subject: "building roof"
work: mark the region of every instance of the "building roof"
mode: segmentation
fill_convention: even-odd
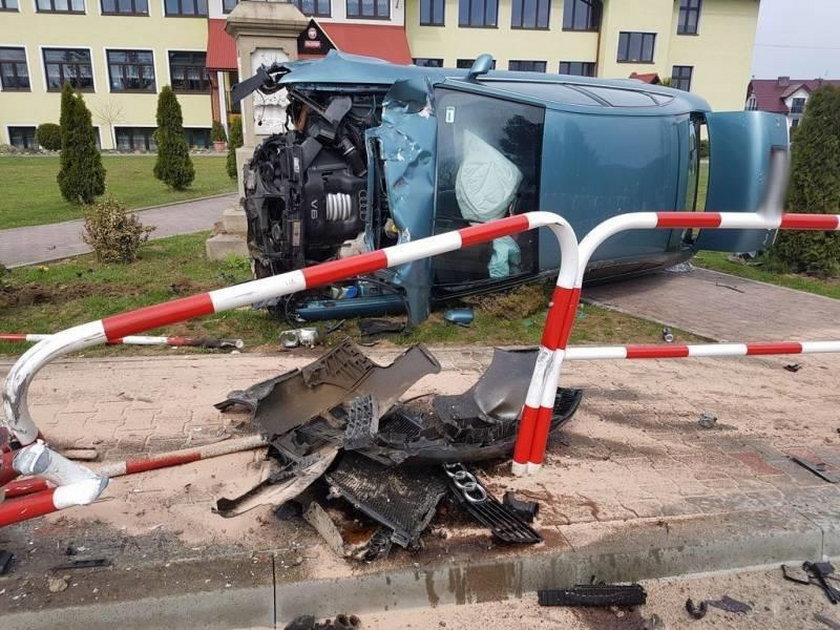
[[[237,70],[237,59],[235,42],[231,36],[227,34],[224,30],[226,19],[208,19],[208,35],[205,67],[209,70],[233,71]]]
[[[753,79],[748,85],[747,97],[754,96],[756,101],[755,109],[765,111],[785,114],[789,112],[784,100],[799,90],[803,89],[810,92],[824,85],[831,85],[840,86],[840,80],[812,79],[814,80],[794,79],[787,77],[779,77],[775,79]]]
[[[656,85],[662,84],[658,73],[638,73],[634,71],[629,76],[629,78],[638,80],[644,83]]]

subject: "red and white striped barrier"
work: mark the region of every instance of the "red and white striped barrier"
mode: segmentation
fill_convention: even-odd
[[[550,212],[530,212],[350,257],[140,309],[70,328],[41,341],[22,355],[9,372],[3,390],[3,407],[6,425],[24,446],[19,454],[43,445],[33,444],[39,432],[28,410],[27,395],[31,380],[42,367],[58,356],[191,318],[237,308],[443,253],[540,227],[548,227],[558,240],[562,254],[555,295],[568,301],[575,295],[574,286],[578,265],[578,244],[573,230],[565,219]],[[63,478],[59,473],[47,478],[59,488],[74,481],[73,477],[94,474],[83,466],[70,461],[75,470],[62,466]],[[546,378],[559,372],[549,345],[542,352],[544,370],[540,380],[540,394]],[[62,493],[53,509],[67,508],[69,498],[78,497],[80,504],[91,500],[84,492]],[[38,513],[50,503],[40,493],[36,493]],[[560,304],[556,298],[550,312],[559,314]],[[560,332],[551,330],[548,343]],[[68,461],[47,448],[47,453]],[[15,468],[21,458],[15,456]],[[23,475],[33,473],[18,469]],[[0,517],[0,526],[6,523]],[[105,483],[107,478],[98,476]]]
[[[797,354],[840,353],[840,341],[812,341],[810,342],[766,342],[699,344],[633,344],[621,346],[590,346],[568,347],[565,360],[605,360],[628,359],[657,359],[699,357],[726,357]]]
[[[225,440],[210,444],[143,458],[131,458],[124,461],[103,464],[92,471],[100,477],[107,479],[191,463],[233,453],[255,449],[266,445],[264,440],[260,434]],[[78,503],[58,506],[68,500],[60,491],[64,486],[55,488],[50,486],[46,479],[35,477],[10,482],[0,489],[0,493],[8,500],[0,502],[0,526],[10,524],[52,512]]]
[[[621,232],[636,229],[686,229],[693,228],[716,229],[766,229],[840,231],[840,215],[772,214],[721,212],[641,212],[617,215],[596,226],[579,244],[579,261],[574,293],[554,297],[554,304],[561,302],[560,308],[555,309],[553,305],[549,312],[537,362],[521,417],[512,466],[513,473],[521,474],[538,470],[544,460],[556,390],[559,385],[560,366],[567,354],[566,347],[574,320],[585,270],[594,251],[609,238]],[[629,346],[622,349],[626,356],[607,356],[590,358],[642,358],[641,354],[650,354],[649,358],[675,357],[674,353],[683,351],[662,348],[656,351]],[[736,346],[745,346],[744,354],[774,354],[772,345],[752,344],[732,344]],[[718,352],[717,356],[723,356],[726,350],[703,346],[706,352]],[[793,345],[781,344],[774,346],[776,350],[787,351],[794,349]],[[544,351],[551,351],[550,358],[543,357]],[[615,348],[610,351],[618,355],[621,351]],[[551,367],[542,369],[541,361]],[[628,349],[635,356],[627,357]],[[657,351],[662,357],[653,356]],[[594,354],[598,349],[588,351]],[[834,349],[823,352],[838,351]],[[749,351],[751,345],[754,352]]]
[[[135,335],[107,341],[107,345],[165,345],[173,347],[194,347],[215,348],[232,347],[238,349],[244,349],[244,341],[240,339],[197,338],[180,336],[140,336]],[[28,334],[6,333],[0,335],[0,341],[11,342],[26,342],[33,343],[42,341],[53,336],[48,334]]]

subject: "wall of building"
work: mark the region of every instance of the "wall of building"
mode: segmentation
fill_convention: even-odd
[[[497,28],[479,28],[459,27],[459,0],[445,0],[445,26],[420,26],[420,0],[406,0],[406,30],[412,56],[416,58],[443,58],[445,67],[455,67],[457,59],[473,59],[483,53],[492,53],[497,61],[497,69],[507,69],[509,60],[524,60],[547,61],[547,72],[559,72],[559,61],[573,61],[594,62],[597,54],[598,33],[562,31],[563,17],[563,0],[552,0],[549,13],[549,28],[545,30],[511,28],[511,0],[499,2]]]
[[[103,118],[110,112],[119,114],[115,126],[136,127],[155,127],[156,93],[111,92],[105,49],[153,50],[154,56],[156,90],[170,83],[168,50],[206,51],[207,21],[204,17],[164,17],[163,0],[149,0],[149,16],[115,16],[101,15],[99,0],[86,0],[85,15],[36,13],[33,0],[19,0],[19,12],[4,12],[0,14],[0,46],[24,46],[27,52],[30,92],[0,92],[0,143],[8,143],[7,126],[26,126],[59,121],[60,93],[47,91],[46,76],[42,53],[44,46],[90,49],[94,76],[94,92],[84,92],[84,98],[92,114],[94,125],[99,125],[101,142],[104,149],[113,148],[110,129]],[[178,94],[183,113],[185,127],[209,128],[211,123],[210,94]]]

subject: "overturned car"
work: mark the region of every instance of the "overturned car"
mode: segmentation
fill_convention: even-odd
[[[287,90],[286,132],[270,136],[257,148],[245,173],[245,208],[248,220],[248,241],[256,276],[263,277],[528,211],[546,210],[562,214],[581,238],[601,221],[620,213],[662,209],[754,212],[764,205],[778,202],[781,188],[772,186],[771,169],[785,170],[788,139],[783,118],[760,112],[714,113],[699,95],[634,81],[490,70],[491,56],[481,56],[470,70],[403,66],[331,51],[327,58],[275,64],[236,86],[234,100],[258,90],[265,94]],[[511,287],[557,270],[560,261],[556,241],[543,229],[404,265],[265,306],[296,321],[407,312],[412,323],[424,320],[432,306],[454,298]],[[676,229],[640,231],[614,237],[592,257],[587,280],[602,280],[648,272],[684,261],[699,249],[750,251],[768,246],[775,232],[767,230],[702,232]],[[701,136],[708,136],[710,147],[709,183],[705,204],[699,197]]]

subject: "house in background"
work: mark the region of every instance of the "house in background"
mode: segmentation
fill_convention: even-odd
[[[782,76],[775,79],[752,79],[748,85],[745,109],[750,110],[757,110],[784,114],[787,118],[789,130],[797,127],[802,116],[808,99],[813,91],[824,85],[831,85],[840,86],[840,80],[812,79],[814,80],[794,79],[786,76]]]

